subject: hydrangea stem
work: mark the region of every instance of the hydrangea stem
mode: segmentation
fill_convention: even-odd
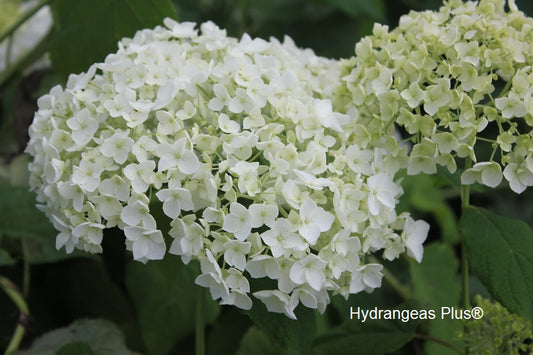
[[[413,293],[409,287],[402,285],[400,281],[387,269],[383,268],[382,272],[384,276],[385,279],[394,290],[401,296],[406,300],[414,298],[413,297]]]
[[[195,326],[195,355],[205,355],[205,331],[204,306],[205,290],[202,286],[197,286],[196,295],[196,303]]]
[[[49,42],[51,40],[53,33],[53,29],[48,32],[38,44],[27,53],[11,65],[8,66],[0,75],[0,87],[1,87],[10,80],[17,75],[21,73],[28,67],[45,54],[48,48]]]
[[[24,261],[23,268],[23,287],[22,292],[24,299],[28,300],[29,296],[31,280],[31,273],[30,264],[28,261],[29,252],[28,241],[24,238],[22,238],[21,241]]]
[[[387,268],[383,267],[382,271],[384,278],[387,282],[403,299],[408,300],[414,298],[413,293],[411,289],[407,286],[403,285]],[[374,257],[370,257],[369,260],[374,263],[379,263],[378,259]]]
[[[47,5],[50,1],[51,0],[43,0],[38,3],[38,4],[28,11],[24,13],[21,17],[6,30],[1,34],[0,35],[0,42],[9,37],[20,27],[27,21],[36,13],[43,7]]]
[[[0,287],[8,296],[15,304],[18,308],[20,313],[19,320],[17,326],[4,354],[6,355],[11,353],[17,350],[24,336],[25,332],[25,321],[29,316],[29,310],[27,305],[23,297],[16,286],[11,281],[4,277],[0,276]]]
[[[462,301],[463,307],[467,308],[470,306],[469,293],[469,274],[468,261],[464,236],[461,236],[461,252],[462,286]],[[463,214],[470,204],[470,185],[461,185],[461,210]],[[469,158],[467,158],[465,164],[465,170],[472,166],[472,160]]]

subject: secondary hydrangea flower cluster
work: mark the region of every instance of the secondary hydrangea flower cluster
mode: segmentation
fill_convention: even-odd
[[[404,128],[413,144],[408,163],[408,174],[435,173],[437,164],[444,166],[451,172],[455,172],[458,158],[465,158],[465,170],[462,175],[462,184],[471,184],[477,182],[492,187],[498,186],[504,175],[513,191],[520,193],[533,184],[533,21],[517,9],[513,1],[509,1],[507,12],[505,0],[482,0],[478,2],[466,2],[450,0],[438,11],[413,12],[401,18],[398,27],[389,32],[387,26],[375,25],[371,36],[363,38],[355,47],[356,56],[344,62],[344,86],[339,92],[340,107],[358,113],[361,124],[374,127],[374,133],[389,134],[395,123]]]
[[[298,49],[288,37],[285,41],[253,39],[246,35],[239,40],[229,37],[211,22],[201,24],[201,35],[192,23],[178,23],[166,18],[164,27],[140,31],[131,39],[122,39],[117,53],[108,56],[104,63],[93,65],[85,74],[71,76],[65,89],[57,86],[39,100],[39,109],[30,130],[31,182],[42,208],[59,231],[56,247],[100,253],[104,229],[117,226],[125,232],[126,244],[136,260],[162,259],[168,250],[160,223],[150,212],[158,202],[170,222],[171,243],[168,252],[180,256],[185,264],[196,258],[201,263],[201,273],[195,283],[209,288],[214,299],[245,309],[252,307],[250,278],[269,278],[271,287],[252,293],[271,310],[294,318],[297,304],[323,311],[329,302],[328,290],[345,296],[381,286],[382,265],[369,262],[368,256],[379,251],[389,261],[406,252],[420,262],[429,225],[423,221],[414,221],[407,213],[396,215],[395,206],[402,191],[395,178],[405,152],[392,136],[381,139],[370,150],[364,147],[371,135],[349,115],[335,112],[330,99],[341,77],[338,62],[315,56],[312,51]]]

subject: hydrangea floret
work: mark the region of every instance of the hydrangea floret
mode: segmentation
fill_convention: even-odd
[[[298,304],[324,312],[331,292],[344,295],[380,288],[383,266],[368,257],[378,252],[390,261],[405,252],[420,263],[429,226],[425,221],[415,221],[407,213],[397,214],[395,208],[402,190],[396,177],[406,151],[393,137],[382,137],[369,148],[370,128],[363,127],[349,114],[335,112],[332,100],[341,75],[339,62],[318,57],[310,50],[297,49],[291,39],[266,41],[245,35],[238,41],[209,21],[200,26],[200,34],[193,24],[165,19],[165,27],[139,31],[132,39],[122,39],[117,53],[90,67],[87,73],[70,76],[65,89],[58,86],[38,100],[39,108],[30,130],[31,185],[36,192],[40,206],[58,229],[57,246],[71,252],[75,248],[99,254],[105,228],[117,227],[123,230],[134,259],[144,262],[164,258],[167,253],[179,255],[185,264],[198,259],[202,270],[195,283],[209,288],[213,299],[245,309],[252,307],[250,279],[269,278],[271,287],[252,292],[270,311],[283,313],[294,319]],[[170,224],[169,237],[161,233],[161,222],[151,214],[154,204],[160,204]]]
[[[462,174],[462,183],[467,185],[475,182],[492,187],[498,186],[505,177],[513,191],[520,193],[533,184],[533,20],[519,11],[513,1],[497,0],[482,0],[477,2],[449,0],[437,11],[411,12],[401,18],[398,27],[389,31],[389,27],[376,24],[371,35],[360,40],[355,47],[355,56],[343,62],[343,83],[338,93],[339,108],[357,113],[359,122],[378,134],[374,139],[390,134],[396,124],[404,129],[413,144],[408,163],[408,173],[412,175],[420,173],[434,174],[439,164],[452,172],[456,172],[458,160],[465,160],[465,169]]]

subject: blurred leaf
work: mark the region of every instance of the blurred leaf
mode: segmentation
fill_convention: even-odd
[[[370,32],[374,23],[372,17],[362,17],[356,20],[343,15],[341,16],[331,16],[311,23],[303,18],[298,21],[293,22],[287,29],[287,33],[291,35],[298,46],[305,48],[311,48],[315,51],[317,55],[333,58],[348,58],[354,55],[355,43],[363,36]]]
[[[0,217],[0,233],[1,233],[13,238],[26,238],[28,243],[28,252],[27,261],[30,263],[37,263],[54,262],[60,260],[77,257],[83,257],[92,258],[93,256],[84,252],[77,250],[70,254],[55,249],[55,239],[58,232],[54,228],[43,213],[36,208],[35,193],[28,191],[28,187],[13,186],[4,182],[0,181]]]
[[[284,348],[271,342],[268,336],[263,332],[257,328],[253,326],[247,332],[242,339],[237,355],[246,355],[250,354],[259,355],[281,355],[290,354]]]
[[[91,348],[87,343],[81,342],[72,342],[61,347],[55,354],[56,355],[92,355],[96,354],[91,350]]]
[[[198,286],[194,284],[196,272],[193,268],[196,264],[184,265],[178,257],[167,255],[163,260],[153,261],[143,264],[135,261],[127,265],[126,274],[126,285],[129,294],[133,301],[138,317],[142,335],[148,354],[166,354],[183,338],[193,333],[195,321],[195,309],[197,290]],[[205,320],[207,324],[211,323],[217,316],[219,312],[219,307],[211,298],[208,292],[204,292]]]
[[[58,251],[55,247],[55,237],[51,238],[36,238],[30,237],[26,238],[27,246],[27,250],[26,261],[31,264],[52,263],[62,260],[80,257],[92,259],[96,258],[96,256],[79,250],[75,250],[69,254],[62,250]]]
[[[316,326],[315,311],[301,305],[296,308],[295,313],[297,320],[293,320],[289,318],[284,314],[269,312],[263,303],[255,300],[253,307],[248,313],[255,326],[267,336],[273,346],[285,349],[285,354],[309,354],[316,331]]]
[[[533,232],[529,226],[521,221],[499,216],[481,208],[469,207],[464,213],[460,221],[461,231],[465,241],[471,272],[477,276],[487,288],[494,298],[511,311],[533,322]]]
[[[353,320],[347,320],[340,326],[333,328],[326,335],[318,338],[313,349],[313,354],[370,354],[375,355],[388,354],[401,348],[413,338],[415,334],[415,329],[419,322],[414,321],[403,323],[401,321],[385,320],[367,320],[363,322],[354,318]]]
[[[350,311],[350,306],[357,305],[366,308],[370,308],[383,306],[391,303],[391,299],[386,296],[384,291],[384,287],[375,289],[371,294],[364,292],[360,292],[356,294],[350,294],[347,300],[340,295],[331,295],[331,306],[338,312],[340,319],[345,320],[349,317]],[[383,286],[386,286],[385,282]]]
[[[207,342],[206,347],[208,355],[235,355],[243,338],[251,325],[251,319],[239,309],[232,306],[224,306],[220,315],[207,333]]]
[[[367,15],[380,22],[384,20],[385,16],[384,12],[385,6],[383,0],[367,1],[369,0],[327,0],[327,2],[335,6],[346,13],[355,18],[360,17],[367,16]]]
[[[456,275],[458,271],[459,263],[451,247],[442,243],[432,243],[431,245],[425,246],[423,259],[420,264],[411,259],[410,264],[410,269],[412,277],[416,299],[424,306],[432,307],[451,306],[458,304],[460,297],[460,287],[456,279]]]
[[[78,73],[82,71],[86,71],[91,64],[103,61],[107,54],[117,51],[117,42],[124,37],[132,37],[136,31],[145,28],[151,28],[161,24],[164,17],[175,17],[174,9],[170,0],[102,0],[84,1],[56,0],[51,3],[55,23],[59,31],[51,46],[51,58],[55,68],[65,76],[71,73]]]
[[[35,194],[29,191],[24,187],[13,186],[0,181],[0,196],[3,196],[0,200],[0,232],[14,237],[32,237],[51,240],[54,240],[57,233],[44,214],[35,207]]]
[[[416,299],[419,301],[423,308],[435,310],[438,315],[441,306],[453,306],[458,304],[460,300],[460,288],[456,277],[459,267],[459,263],[451,247],[442,243],[434,243],[424,248],[424,256],[420,265],[411,259],[410,266]],[[451,319],[442,320],[438,318],[429,322],[429,335],[449,341],[462,329],[461,323]],[[455,354],[455,352],[434,342],[425,342],[425,348],[427,354]]]
[[[7,82],[5,86],[0,86],[1,89],[0,94],[0,153],[4,154],[7,156],[16,153],[18,150],[18,146],[14,134],[13,118],[17,92],[20,80],[14,80]],[[0,72],[0,78],[4,74]]]
[[[408,211],[414,208],[424,212],[431,212],[439,224],[443,241],[453,244],[458,241],[459,235],[458,224],[454,212],[443,197],[441,191],[437,185],[435,177],[423,174],[407,176],[402,180],[402,186],[405,192],[401,199],[400,211]]]
[[[460,191],[461,187],[461,179],[462,169],[458,169],[455,173],[451,174],[447,168],[440,165],[437,165],[437,176],[448,184],[453,187],[458,191]]]
[[[29,182],[29,175],[28,164],[30,160],[30,156],[26,154],[19,154],[11,160],[10,167],[9,165],[10,171],[10,181],[13,186],[28,186]]]
[[[134,319],[132,307],[125,294],[118,286],[110,280],[109,275],[102,262],[95,260],[80,259],[71,262],[68,266],[64,265],[64,280],[60,286],[66,294],[55,296],[64,298],[63,303],[72,313],[74,317],[92,317],[104,318],[112,321],[119,326],[130,326]]]
[[[100,355],[134,354],[125,347],[123,336],[119,329],[112,323],[108,321],[100,319],[86,319],[73,322],[70,326],[51,331],[36,339],[29,350],[17,352],[16,354],[25,355],[31,355],[78,354],[82,355],[94,353]],[[87,352],[87,348],[79,343],[88,345],[90,352]],[[78,348],[81,352],[72,352]]]
[[[12,265],[16,262],[10,256],[8,252],[0,248],[0,266]]]
[[[516,0],[516,3],[520,10],[522,11],[530,17],[533,17],[533,4],[531,1],[527,0]]]

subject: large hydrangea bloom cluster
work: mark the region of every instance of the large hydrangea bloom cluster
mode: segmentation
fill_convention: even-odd
[[[104,63],[94,65],[84,74],[70,77],[65,90],[58,86],[39,100],[39,109],[30,130],[31,139],[27,151],[35,158],[30,165],[32,186],[43,209],[59,231],[56,247],[100,252],[104,228],[117,226],[125,231],[126,244],[138,261],[163,258],[167,250],[160,223],[150,213],[157,202],[171,221],[169,253],[180,255],[184,263],[198,258],[202,271],[195,283],[209,288],[214,299],[246,309],[251,307],[250,278],[270,278],[272,287],[252,293],[271,310],[295,318],[294,310],[299,303],[323,311],[329,302],[328,290],[345,295],[380,287],[382,265],[369,262],[367,256],[378,251],[389,261],[406,252],[420,262],[429,225],[422,221],[415,221],[407,214],[396,215],[395,206],[402,191],[395,178],[405,154],[393,137],[384,137],[370,149],[365,148],[371,135],[349,115],[333,111],[331,98],[340,79],[339,63],[315,56],[311,50],[299,50],[288,37],[282,44],[274,39],[269,42],[244,35],[240,40],[227,37],[225,32],[209,22],[202,24],[200,35],[191,23],[180,23],[166,18],[164,26],[138,32],[133,39],[122,39],[117,53],[108,56]]]
[[[447,167],[450,172],[456,171],[457,158],[466,158],[465,170],[462,175],[462,184],[478,183],[495,188],[505,176],[512,190],[519,193],[533,184],[533,47],[533,19],[527,17],[510,1],[506,12],[504,0],[482,0],[478,2],[466,2],[450,0],[438,11],[413,12],[401,18],[398,27],[391,31],[385,26],[375,25],[371,36],[363,38],[355,47],[356,56],[344,62],[344,86],[339,92],[339,99],[346,110],[356,111],[362,124],[373,126],[373,131],[389,134],[395,123],[404,128],[414,144],[408,163],[408,174],[435,173],[437,164]]]

